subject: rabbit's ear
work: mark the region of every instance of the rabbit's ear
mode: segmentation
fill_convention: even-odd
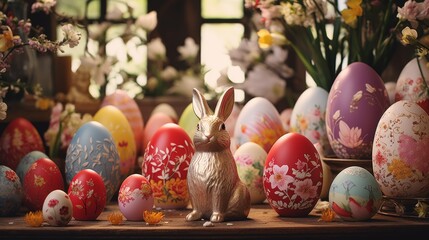
[[[215,111],[215,115],[224,121],[228,118],[232,111],[234,106],[234,89],[233,87],[229,87],[222,95],[219,99],[218,103],[217,103]]]
[[[193,101],[192,103],[193,109],[195,113],[199,119],[203,118],[204,116],[211,115],[212,113],[212,111],[209,106],[203,95],[195,88],[193,90]]]

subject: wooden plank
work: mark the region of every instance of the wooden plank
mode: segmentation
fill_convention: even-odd
[[[16,217],[0,218],[0,239],[135,239],[262,239],[356,239],[381,237],[385,239],[401,239],[426,235],[429,228],[429,221],[422,219],[394,217],[377,214],[371,220],[362,222],[348,222],[337,219],[333,222],[327,222],[319,221],[320,215],[314,212],[305,217],[294,218],[280,217],[266,204],[252,206],[247,220],[215,223],[213,227],[203,227],[205,220],[188,222],[184,218],[191,209],[177,210],[162,210],[166,216],[158,226],[148,225],[142,221],[125,221],[120,225],[111,225],[107,218],[112,211],[118,211],[117,203],[111,203],[95,221],[80,221],[72,220],[66,227],[52,227],[44,223],[42,227],[34,228],[25,224],[23,214]]]

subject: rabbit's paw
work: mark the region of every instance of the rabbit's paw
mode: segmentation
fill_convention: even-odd
[[[199,220],[202,218],[202,213],[196,210],[194,210],[186,216],[186,220],[188,221],[192,221]]]
[[[210,219],[211,222],[223,222],[224,220],[224,214],[222,214],[218,212],[213,212]]]

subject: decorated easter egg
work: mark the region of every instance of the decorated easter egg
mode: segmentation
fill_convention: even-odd
[[[10,168],[4,165],[0,165],[0,217],[10,216],[14,216],[18,213],[22,202],[22,185],[20,180],[17,174]]]
[[[44,201],[48,194],[54,190],[64,190],[64,181],[60,171],[56,164],[52,160],[48,158],[40,158],[32,164],[27,172],[24,177],[23,186],[25,196],[24,203],[30,210],[34,211],[38,210],[42,210],[43,205]]]
[[[291,125],[290,131],[300,133],[306,137],[314,144],[319,142],[322,148],[322,152],[329,154],[331,149],[326,130],[325,118],[328,93],[325,89],[316,86],[307,88],[299,97],[295,104],[291,114],[290,127]]]
[[[66,156],[65,165],[66,181],[69,184],[77,173],[84,169],[91,169],[98,173],[102,178],[105,185],[107,194],[106,201],[110,201],[117,190],[118,190],[120,182],[120,161],[117,149],[111,134],[102,124],[96,121],[91,121],[82,125],[77,131],[73,137],[68,148]]]
[[[373,175],[367,169],[357,166],[352,166],[344,169],[334,178],[329,191],[329,204],[333,211],[341,218],[347,221],[362,221],[370,219],[376,214],[381,204],[382,196],[380,188]]]
[[[72,203],[68,195],[64,191],[57,189],[59,190],[54,190],[48,194],[43,203],[42,212],[44,220],[51,226],[65,226],[72,220],[73,210]]]
[[[159,112],[166,114],[172,119],[174,123],[177,123],[179,118],[178,117],[176,110],[169,104],[165,103],[160,103],[162,104],[159,104],[152,110],[151,115],[153,115]]]
[[[248,101],[241,110],[236,122],[233,138],[237,148],[247,142],[254,142],[258,144],[268,153],[272,146],[277,140],[279,138],[286,133],[283,126],[279,113],[272,103],[266,99],[261,97],[255,97]]]
[[[170,209],[184,208],[188,205],[189,197],[187,186],[187,171],[191,160],[195,151],[192,141],[185,131],[178,125],[174,123],[167,123],[159,128],[152,137],[145,150],[142,167],[142,175],[146,177],[149,181],[153,190],[155,207]]]
[[[121,186],[119,190],[118,199],[118,204],[120,210],[127,220],[132,221],[138,221],[143,220],[143,215],[144,211],[148,210],[152,210],[154,203],[154,199],[152,189],[150,184],[148,180],[143,176],[139,174],[132,174],[123,181]]]
[[[245,184],[249,191],[251,200],[251,204],[259,204],[263,202],[266,198],[265,193],[263,187],[263,170],[267,154],[263,148],[259,145],[253,142],[247,142],[240,146],[234,153],[234,157],[237,167],[237,171],[241,181]]]
[[[37,150],[43,152],[45,151],[43,143],[40,135],[37,130],[31,122],[24,118],[19,117],[13,120],[9,123],[0,136],[0,164],[10,167],[11,169],[15,171],[21,159],[28,153],[32,151]]]
[[[360,62],[354,62],[342,70],[335,80],[329,93],[326,112],[326,128],[331,147],[337,158],[352,159],[371,159],[373,140],[378,121],[384,112],[390,105],[386,89],[382,80],[378,74],[367,64]]]
[[[265,164],[263,176],[263,180],[264,190],[269,204],[280,216],[287,217],[298,217],[307,216],[314,207],[319,199],[321,192],[323,180],[323,172],[319,153],[309,139],[298,133],[287,133],[278,139],[274,144],[268,153]]]
[[[198,125],[199,120],[195,114],[193,110],[192,104],[189,104],[184,110],[181,115],[178,123],[180,127],[182,127],[186,132],[191,139],[193,139],[196,129],[197,123]]]
[[[16,172],[22,182],[23,182],[25,174],[33,163],[37,160],[41,158],[48,158],[48,156],[44,153],[40,151],[36,150],[35,150],[26,154],[20,161],[17,167]]]
[[[146,148],[148,143],[151,139],[155,132],[162,126],[167,123],[174,123],[174,121],[171,117],[164,113],[159,112],[150,116],[144,130],[143,147],[143,152]]]
[[[72,203],[73,207],[73,217],[77,220],[96,220],[101,213],[104,209],[106,205],[106,189],[102,178],[98,173],[91,169],[83,169],[76,174],[72,180],[69,186],[68,190],[68,194]]]
[[[399,100],[390,106],[382,116],[379,122],[375,133],[374,140],[372,162],[374,175],[384,195],[388,197],[404,197],[408,198],[417,197],[429,197],[429,166],[427,158],[429,155],[429,117],[425,111],[415,102],[408,100]]]
[[[137,154],[145,149],[141,149],[143,139],[144,125],[144,118],[138,105],[135,100],[128,95],[124,90],[118,89],[113,93],[106,96],[101,103],[101,107],[108,105],[112,105],[116,107],[124,114],[128,121],[132,129],[134,136]]]
[[[109,131],[113,138],[119,155],[120,161],[120,174],[122,180],[131,174],[134,173],[134,169],[136,162],[137,155],[136,150],[136,146],[133,131],[127,119],[123,113],[116,107],[111,105],[107,105],[99,109],[94,116],[93,120],[98,122],[102,124]]]

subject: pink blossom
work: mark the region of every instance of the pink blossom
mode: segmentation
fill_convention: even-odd
[[[297,170],[301,170],[304,169],[305,165],[306,165],[303,161],[299,160],[295,163],[297,167]]]
[[[297,181],[295,184],[296,188],[295,189],[295,193],[300,196],[303,200],[306,200],[310,198],[314,198],[317,197],[317,186],[314,186],[312,180],[310,179],[306,179],[302,181]]]
[[[402,134],[399,138],[399,146],[398,150],[400,158],[409,166],[420,171],[424,174],[429,173],[429,163],[426,159],[429,153],[429,137],[425,137],[417,141],[413,137]]]
[[[417,20],[417,16],[419,13],[418,3],[412,0],[413,1],[407,1],[402,8],[398,7],[398,12],[397,17],[400,19],[404,19],[409,21],[414,27],[418,24],[416,18]]]
[[[350,128],[344,121],[340,121],[339,126],[339,142],[345,146],[349,148],[355,148],[361,145],[363,141],[361,137],[362,130],[360,128],[354,127]]]
[[[270,176],[269,180],[271,183],[271,188],[273,188],[273,189],[277,187],[279,190],[284,191],[288,188],[287,187],[288,184],[293,182],[294,180],[293,176],[287,175],[289,168],[287,165],[284,165],[280,167],[278,165],[274,165],[273,168],[273,174]]]
[[[51,199],[50,201],[49,199],[48,205],[51,209],[52,208],[56,206],[59,202],[57,199]]]
[[[235,159],[238,164],[245,165],[252,165],[253,162],[250,156],[248,155],[241,155],[239,156]]]

